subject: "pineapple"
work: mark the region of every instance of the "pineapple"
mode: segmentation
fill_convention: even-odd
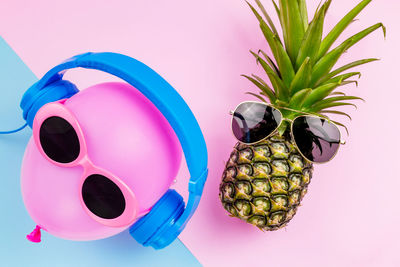
[[[283,38],[279,36],[277,29],[260,1],[255,0],[262,15],[249,3],[250,8],[258,20],[262,32],[271,50],[274,60],[261,50],[257,53],[250,51],[266,73],[272,85],[270,87],[261,77],[243,75],[260,90],[259,94],[248,92],[263,102],[268,102],[281,111],[285,118],[292,119],[299,115],[310,114],[329,119],[326,114],[350,116],[344,112],[331,108],[354,104],[347,101],[363,99],[356,96],[349,96],[337,90],[342,86],[351,83],[358,83],[352,78],[361,76],[359,72],[345,72],[351,68],[378,60],[374,58],[355,61],[338,68],[333,68],[342,54],[359,41],[380,27],[386,36],[386,30],[382,23],[378,23],[350,37],[336,47],[331,49],[332,45],[351,22],[372,0],[363,0],[355,7],[323,38],[323,29],[324,19],[332,0],[327,0],[317,8],[312,21],[308,21],[307,9],[305,0],[279,0],[279,5],[272,0],[282,28]],[[223,206],[231,216],[239,218],[265,231],[281,229],[291,220],[307,191],[313,172],[313,164],[301,156],[290,137],[289,123],[285,120],[271,137],[252,145],[237,143],[226,165],[220,186],[219,196]],[[343,123],[333,121],[338,125],[347,129]]]

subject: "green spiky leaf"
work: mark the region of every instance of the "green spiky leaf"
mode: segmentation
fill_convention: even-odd
[[[297,0],[280,0],[280,10],[281,22],[283,22],[282,28],[286,50],[293,65],[296,61],[297,55],[303,39],[305,31],[303,21],[301,16],[299,6]]]
[[[314,86],[319,79],[319,78],[324,76],[329,73],[329,72],[336,63],[339,58],[344,52],[355,44],[362,39],[377,29],[382,28],[384,34],[386,37],[386,28],[382,23],[378,23],[352,36],[343,42],[343,43],[320,59],[316,64],[313,69],[312,80],[311,82]]]
[[[293,67],[289,57],[278,38],[271,30],[263,19],[259,14],[254,8],[253,6],[248,3],[248,4],[260,23],[260,27],[270,47],[276,61],[278,65],[282,79],[287,87],[289,87],[291,81],[295,75]]]
[[[351,81],[346,81],[340,82],[342,83],[338,86],[343,86],[354,83],[356,86],[357,88],[358,86],[358,81],[354,80],[349,80]]]
[[[256,78],[257,79],[248,76],[246,75],[241,75],[246,78],[254,84],[263,92],[264,92],[269,99],[271,103],[274,103],[276,101],[276,97],[275,94],[270,87],[266,84],[261,82]]]
[[[325,2],[325,4],[317,11],[306,32],[303,40],[300,47],[298,55],[296,61],[296,69],[298,69],[306,57],[310,57],[310,58],[313,63],[317,55],[321,42],[323,30],[323,26],[325,13],[325,10],[329,2]]]
[[[341,95],[345,96],[346,94],[342,92],[333,92],[329,95],[333,96],[334,95]]]
[[[275,103],[277,106],[282,107],[287,107],[288,106],[288,102],[279,100],[278,98],[277,101]]]
[[[352,36],[345,41],[343,42],[350,41],[351,41],[349,47],[353,46],[355,44],[365,37],[369,35],[371,33],[380,28],[382,29],[384,37],[386,37],[386,27],[381,23],[377,23],[356,34]]]
[[[327,13],[332,1],[330,0],[328,0],[325,8],[325,16],[326,14]]]
[[[275,59],[276,59],[282,79],[287,88],[289,88],[290,84],[294,77],[295,76],[295,72],[292,64],[288,55],[283,47],[281,43],[280,43],[275,47],[277,48],[276,55]],[[276,38],[274,35],[274,39],[276,40]]]
[[[336,88],[341,84],[339,83],[332,83],[324,85],[323,85],[313,90],[306,100],[303,105],[305,107],[309,107],[320,101],[325,98]]]
[[[332,78],[322,84],[335,83],[336,83],[347,80],[348,79],[355,76],[359,76],[357,77],[360,78],[361,74],[360,72],[352,72],[348,73],[336,76],[337,77]]]
[[[266,97],[267,96],[269,98],[271,103],[274,103],[276,100],[276,96],[274,90],[262,79],[259,76],[252,74],[253,79],[254,78],[260,83],[264,86],[265,90],[262,91]]]
[[[275,93],[273,92],[275,91],[271,88],[270,87],[263,79],[258,76],[254,74],[252,74],[253,79],[254,78],[263,85],[271,90],[271,92]]]
[[[251,52],[256,58],[261,65],[268,76],[275,90],[275,94],[278,99],[287,100],[288,100],[288,92],[287,88],[283,82],[280,78],[267,63],[264,59],[263,59],[257,54],[251,51]]]
[[[347,100],[361,100],[365,102],[365,100],[363,98],[355,96],[337,96],[335,97],[330,97],[316,103],[315,105],[318,105],[328,103],[332,103]]]
[[[302,18],[304,30],[307,31],[308,27],[308,15],[306,1],[304,0],[297,0],[298,2],[300,14],[301,18]]]
[[[349,69],[365,64],[375,61],[379,60],[380,59],[372,58],[368,58],[370,59],[365,59],[352,62],[341,67],[331,72],[323,77],[318,81],[316,85],[318,86],[320,84],[324,83],[333,77]]]
[[[349,120],[352,120],[352,117],[346,113],[340,111],[332,110],[323,110],[319,112],[321,113],[328,114],[332,114],[341,115],[345,116],[349,118]]]
[[[322,110],[329,108],[340,106],[354,106],[356,109],[357,107],[356,105],[352,103],[342,102],[330,102],[328,103],[321,103],[313,106],[313,107],[306,109],[306,111],[316,112],[320,112]]]
[[[294,94],[291,99],[289,103],[289,106],[295,109],[300,108],[302,107],[304,102],[310,94],[312,91],[311,87],[306,89],[303,89]]]
[[[330,119],[326,116],[320,113],[312,112],[304,112],[303,114],[309,115],[313,115],[319,117],[320,117],[324,118],[328,120]]]
[[[316,86],[315,85],[319,79],[329,73],[340,57],[351,45],[352,41],[351,40],[347,40],[327,54],[323,57],[314,65],[312,73],[311,84],[312,86]]]
[[[365,0],[360,3],[354,8],[344,17],[339,22],[328,34],[324,39],[321,44],[318,55],[318,59],[322,58],[327,52],[332,45],[337,39],[340,35],[353,20],[372,0]]]
[[[261,2],[259,0],[255,0],[256,3],[260,9],[268,23],[273,33],[277,36],[278,36],[279,41],[281,42],[279,38],[279,35],[277,30],[272,20],[265,9]]]
[[[272,0],[272,2],[274,6],[276,13],[280,21],[281,26],[282,24],[282,22],[280,18],[281,18],[280,11],[279,7],[278,6],[274,0]]]
[[[292,82],[289,89],[290,93],[290,95],[294,95],[295,94],[300,90],[308,87],[309,84],[311,79],[311,71],[312,69],[310,59],[308,56],[304,61],[302,65],[301,65]]]
[[[261,53],[264,57],[268,63],[273,69],[277,75],[281,78],[282,78],[281,74],[279,69],[273,61],[265,52],[260,49],[258,52],[259,53]]]
[[[263,102],[267,102],[263,97],[258,94],[253,93],[251,92],[247,92],[245,93],[251,95],[255,97]]]

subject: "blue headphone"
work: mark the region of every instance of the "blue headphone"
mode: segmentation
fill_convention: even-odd
[[[123,54],[108,53],[87,53],[75,56],[48,71],[42,78],[28,89],[23,96],[20,105],[23,111],[23,117],[31,128],[35,116],[38,110],[47,103],[70,97],[79,91],[72,82],[62,79],[66,70],[79,67],[104,71],[122,79],[136,88],[148,98],[162,113],[175,131],[183,150],[191,177],[189,181],[189,196],[186,208],[183,198],[174,190],[169,189],[153,207],[149,213],[130,226],[130,233],[137,241],[145,246],[151,246],[156,249],[161,249],[173,242],[182,231],[193,214],[198,207],[208,173],[207,164],[207,151],[205,141],[199,126],[191,110],[179,94],[175,91],[173,87],[154,71],[144,64]]]

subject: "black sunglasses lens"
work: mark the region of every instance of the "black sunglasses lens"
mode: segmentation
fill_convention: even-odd
[[[61,117],[54,116],[46,119],[42,124],[40,128],[39,136],[41,145],[46,155],[51,159],[57,162],[62,163],[69,163],[75,160],[79,156],[80,150],[79,138],[78,138],[77,134],[71,124]]]
[[[82,194],[83,200],[88,209],[97,216],[106,219],[113,219],[118,217],[124,212],[126,204],[124,196],[122,192],[118,186],[113,182],[109,179],[101,175],[96,174],[88,177],[84,182],[82,188]]]
[[[300,151],[308,160],[320,163],[326,162],[333,158],[337,151],[340,143],[340,131],[335,125],[322,118],[307,116],[297,117],[293,122],[293,136]]]
[[[232,125],[232,129],[235,137],[240,141],[244,143],[254,143],[260,141],[276,130],[282,120],[281,113],[276,109],[261,103],[253,102],[246,102],[241,104],[240,104],[234,112],[233,116]]]

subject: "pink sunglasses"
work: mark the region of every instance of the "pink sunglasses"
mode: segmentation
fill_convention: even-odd
[[[134,222],[137,217],[138,204],[135,196],[131,189],[120,179],[111,173],[93,164],[88,156],[86,142],[81,128],[75,116],[63,105],[66,99],[46,104],[37,112],[33,124],[33,135],[35,143],[41,154],[52,163],[58,166],[65,167],[83,166],[83,173],[79,184],[80,198],[82,206],[89,216],[101,224],[112,227],[121,227],[129,225]]]

